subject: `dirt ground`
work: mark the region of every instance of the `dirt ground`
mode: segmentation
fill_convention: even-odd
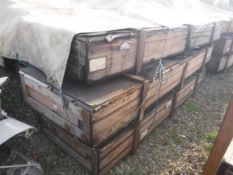
[[[233,91],[233,67],[225,72],[213,75],[208,75],[200,85],[196,94],[195,98],[189,98],[182,106],[178,108],[174,116],[170,119],[166,120],[147,137],[143,141],[140,146],[135,155],[126,157],[114,168],[108,174],[126,174],[139,175],[143,174],[160,175],[166,175],[170,174],[177,175],[193,175],[200,174],[210,151],[218,130],[231,95]],[[52,142],[42,133],[38,132],[31,137],[30,139],[26,140],[22,138],[16,138],[7,143],[8,145],[20,151],[30,157],[38,156],[38,160],[42,167],[45,175],[83,175],[88,174],[88,171],[64,152]],[[0,69],[0,76],[6,75],[10,77],[10,81],[4,89],[2,94],[3,108],[11,116],[39,128],[39,124],[38,120],[40,115],[29,107],[23,100],[20,85],[19,78],[16,72],[6,71]]]

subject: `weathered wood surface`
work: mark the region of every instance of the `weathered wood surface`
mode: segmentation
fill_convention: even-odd
[[[207,24],[209,25],[195,26],[189,26],[190,29],[188,41],[188,48],[195,48],[208,44],[210,44],[211,41],[214,28],[214,24]]]
[[[122,73],[126,71],[136,69],[139,73],[144,64],[149,63],[150,61],[174,55],[184,51],[186,45],[188,32],[186,27],[182,27],[168,30],[162,27],[156,27],[158,28],[145,29],[141,32],[133,30],[120,31],[116,34],[100,34],[89,36],[78,36],[74,38],[71,49],[67,70],[67,76],[71,76],[88,84],[118,74]]]
[[[91,35],[86,35],[80,36],[78,35],[74,38],[72,43],[70,57],[69,56],[67,71],[68,69],[68,74],[80,80],[84,81],[88,83],[97,80],[102,79],[109,76],[120,73],[133,68],[136,62],[137,45],[138,45],[137,31],[133,30],[124,30],[120,31],[106,33],[99,33]]]
[[[185,48],[187,40],[188,32],[187,28],[183,26],[183,28],[172,29],[168,29],[157,31],[152,29],[150,30],[146,30],[146,36],[145,47],[144,51],[143,62],[146,63],[150,62],[152,59],[156,60],[177,54],[183,52]]]
[[[232,140],[233,136],[233,129],[232,125],[233,121],[233,98],[232,98],[229,104],[228,108],[226,112],[220,128],[219,132],[215,141],[214,146],[212,150],[205,166],[202,174],[205,175],[212,175],[216,174],[221,162],[224,155]]]

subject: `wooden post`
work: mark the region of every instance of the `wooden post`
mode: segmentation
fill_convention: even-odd
[[[226,112],[222,123],[213,148],[208,159],[203,171],[202,175],[214,175],[216,174],[219,167],[221,161],[233,137],[233,95],[230,103]]]
[[[92,173],[94,175],[99,175],[100,174],[99,165],[99,159],[100,161],[99,156],[99,152],[98,154],[97,149],[93,148],[92,147],[91,155],[91,159]]]
[[[147,83],[143,82],[143,85],[141,91],[141,97],[140,101],[139,106],[137,117],[135,121],[134,132],[133,144],[131,153],[133,154],[137,151],[136,150],[138,147],[140,140],[140,122],[143,118],[144,114],[144,101],[146,97],[146,87]]]
[[[143,59],[145,46],[146,35],[146,31],[145,30],[141,30],[139,33],[138,47],[137,49],[136,64],[136,74],[139,75],[140,71],[141,73],[143,63]]]
[[[231,54],[233,50],[233,41],[231,44],[229,53],[227,54],[227,58],[226,62],[224,66],[224,70],[227,69],[227,65],[228,65]]]
[[[172,104],[171,111],[169,115],[169,118],[171,118],[174,114],[176,110],[176,103],[177,95],[178,91],[175,89],[174,91],[173,89],[172,96],[173,94],[172,100]]]

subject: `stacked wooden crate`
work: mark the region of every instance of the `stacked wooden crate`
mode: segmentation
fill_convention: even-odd
[[[125,30],[114,32],[110,32],[78,35],[74,37],[69,58],[67,70],[67,74],[72,77],[87,84],[89,84],[127,71],[136,69],[140,72],[144,64],[148,63],[151,61],[181,53],[185,50],[188,33],[187,32],[187,27],[181,27],[169,30],[163,27],[158,27],[151,29],[144,29],[140,31],[132,30]]]
[[[166,28],[144,29],[139,31],[131,30],[125,30],[115,33],[102,33],[85,35],[81,36],[77,35],[74,39],[67,68],[67,72],[62,89],[58,89],[50,85],[46,80],[46,76],[38,70],[32,67],[28,67],[20,69],[20,74],[25,100],[36,110],[42,114],[42,127],[44,131],[50,138],[81,163],[94,174],[103,174],[110,170],[118,161],[126,155],[135,151],[141,140],[147,135],[166,118],[172,114],[176,108],[186,100],[194,91],[205,75],[205,64],[211,60],[212,47],[210,43],[218,38],[218,34],[216,24],[212,24],[207,27],[202,28],[201,32],[190,28],[196,28],[196,26],[182,27],[170,30]]]

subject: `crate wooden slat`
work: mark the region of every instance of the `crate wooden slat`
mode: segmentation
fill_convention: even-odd
[[[142,29],[143,32],[132,30],[122,30],[109,33],[100,33],[89,35],[77,35],[74,39],[71,48],[70,56],[68,61],[67,76],[73,77],[88,84],[90,84],[103,79],[131,70],[140,68],[141,71],[142,66],[152,60],[156,60],[183,52],[185,49],[188,32],[186,27],[182,27],[169,30],[158,26],[157,28],[147,29]],[[140,34],[143,33],[143,36]]]

